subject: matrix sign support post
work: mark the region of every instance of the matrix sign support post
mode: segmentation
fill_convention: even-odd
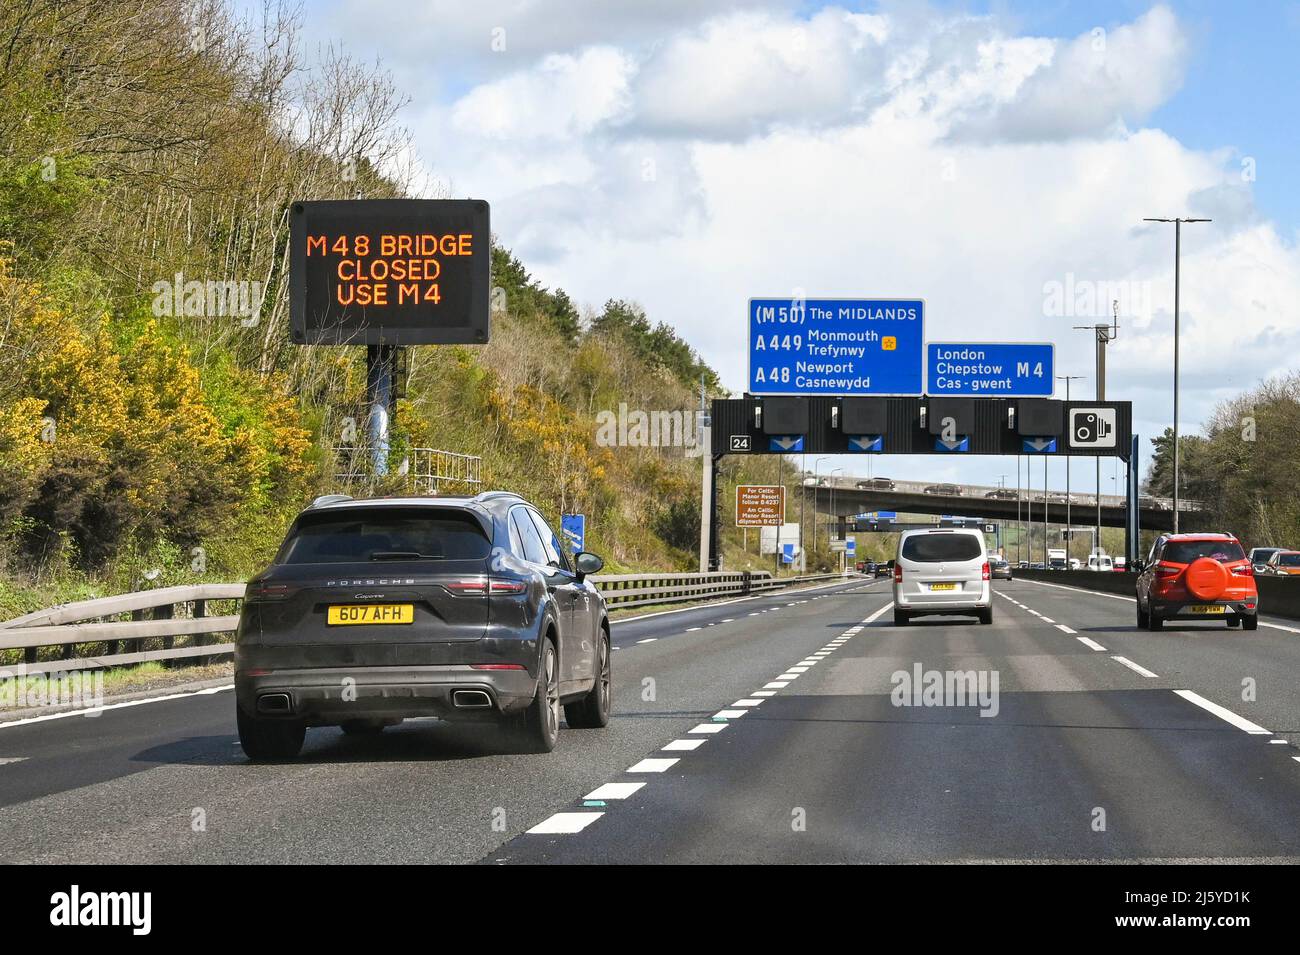
[[[388,468],[388,458],[390,421],[395,409],[395,373],[397,361],[397,345],[368,345],[366,357],[367,402],[368,406],[367,424],[372,461],[373,474],[378,477],[386,476]]]
[[[708,459],[702,461],[701,474],[701,525],[699,545],[699,571],[703,573],[709,570],[712,554],[711,523],[707,520],[715,501],[714,481],[715,477],[714,468],[711,463],[714,456],[710,454]],[[707,450],[711,447],[711,435],[708,424],[703,424],[700,429],[700,447]]]
[[[1126,463],[1126,510],[1125,547],[1126,569],[1131,572],[1135,569],[1136,562],[1140,557],[1141,542],[1140,535],[1139,491],[1139,471],[1137,466],[1139,450],[1139,435],[1132,435],[1129,459]]]
[[[721,517],[719,506],[717,488],[717,480],[718,464],[722,457],[721,454],[709,453],[709,473],[710,471],[708,510],[707,514],[709,518],[708,539],[708,571],[716,571],[720,569],[720,559],[719,536]]]

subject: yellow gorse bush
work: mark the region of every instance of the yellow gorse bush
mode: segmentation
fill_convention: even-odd
[[[38,284],[16,278],[0,269],[0,327],[4,332],[0,374],[6,399],[0,409],[0,517],[12,526],[19,517],[25,533],[49,540],[67,533],[89,564],[110,557],[127,538],[197,544],[236,525],[242,511],[299,502],[310,437],[301,427],[294,404],[259,379],[237,372],[233,378],[237,419],[225,424],[214,409],[187,347],[169,338],[155,320],[116,339],[107,316],[76,317],[46,298]]]

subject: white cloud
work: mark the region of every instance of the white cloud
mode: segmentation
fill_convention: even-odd
[[[1160,5],[1131,23],[1107,32],[1101,26],[1068,42],[1057,44],[1050,62],[1029,74],[1010,99],[998,105],[991,116],[971,120],[967,131],[986,138],[1020,140],[1056,139],[1092,134],[1110,127],[1122,127],[1143,120],[1180,87],[1186,64],[1189,44],[1179,22],[1168,8]]]
[[[1179,88],[1188,58],[1184,29],[1165,6],[1107,31],[1104,51],[1094,50],[1092,33],[1066,39],[1014,35],[996,18],[894,9],[870,18],[833,7],[798,16],[784,3],[715,6],[716,15],[692,15],[685,4],[670,4],[653,24],[597,16],[598,22],[543,23],[533,5],[504,4],[543,30],[529,59],[513,51],[494,74],[439,101],[423,100],[409,119],[425,153],[456,192],[490,199],[495,231],[544,282],[596,307],[610,297],[637,299],[694,344],[737,392],[745,386],[745,301],[802,287],[811,295],[923,296],[929,333],[932,340],[1056,340],[1059,373],[1088,375],[1074,387],[1092,393],[1091,335],[1071,328],[1109,317],[1105,300],[1095,316],[1046,316],[1043,284],[1074,278],[1103,283],[1145,282],[1152,313],[1126,318],[1110,359],[1109,397],[1134,400],[1138,430],[1149,438],[1171,420],[1172,234],[1140,222],[1145,215],[1203,214],[1216,220],[1183,233],[1183,424],[1200,422],[1217,402],[1284,368],[1300,346],[1300,257],[1256,209],[1230,153],[1196,151],[1140,123]],[[926,458],[886,464],[890,473],[986,477],[1011,470],[1005,463],[977,459],[956,465]],[[436,65],[424,65],[433,86],[448,84]]]
[[[577,55],[553,54],[546,57],[534,69],[512,73],[503,79],[480,85],[456,102],[450,113],[454,132],[494,140],[565,140],[589,134],[602,124],[614,120],[629,109],[628,82],[636,67],[628,56],[610,47],[591,47]]]
[[[885,19],[832,9],[822,11],[806,21],[767,13],[745,13],[709,20],[695,30],[674,37],[650,57],[637,83],[638,122],[644,129],[657,133],[710,139],[740,137],[764,131],[777,122],[810,125],[827,122],[841,124],[851,120],[869,96],[862,80],[883,66],[881,47],[888,34]]]

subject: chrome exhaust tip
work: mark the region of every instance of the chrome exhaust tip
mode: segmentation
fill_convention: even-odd
[[[289,695],[285,693],[268,693],[257,697],[257,712],[266,714],[281,715],[292,713],[292,705]]]
[[[455,690],[452,694],[452,702],[454,707],[461,708],[489,708],[493,705],[489,694],[481,690]]]

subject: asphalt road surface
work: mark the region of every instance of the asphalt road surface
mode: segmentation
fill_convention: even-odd
[[[554,754],[512,755],[489,733],[416,720],[369,739],[313,728],[298,763],[252,766],[234,736],[233,695],[224,688],[82,715],[0,725],[0,858],[7,862],[564,862],[831,862],[1217,860],[1296,861],[1300,852],[1300,627],[1267,619],[1254,634],[1196,622],[1155,634],[1136,631],[1132,601],[1035,582],[998,582],[993,626],[945,616],[893,627],[888,582],[858,579],[828,588],[746,599],[614,623],[615,717],[608,730],[564,730]]]

